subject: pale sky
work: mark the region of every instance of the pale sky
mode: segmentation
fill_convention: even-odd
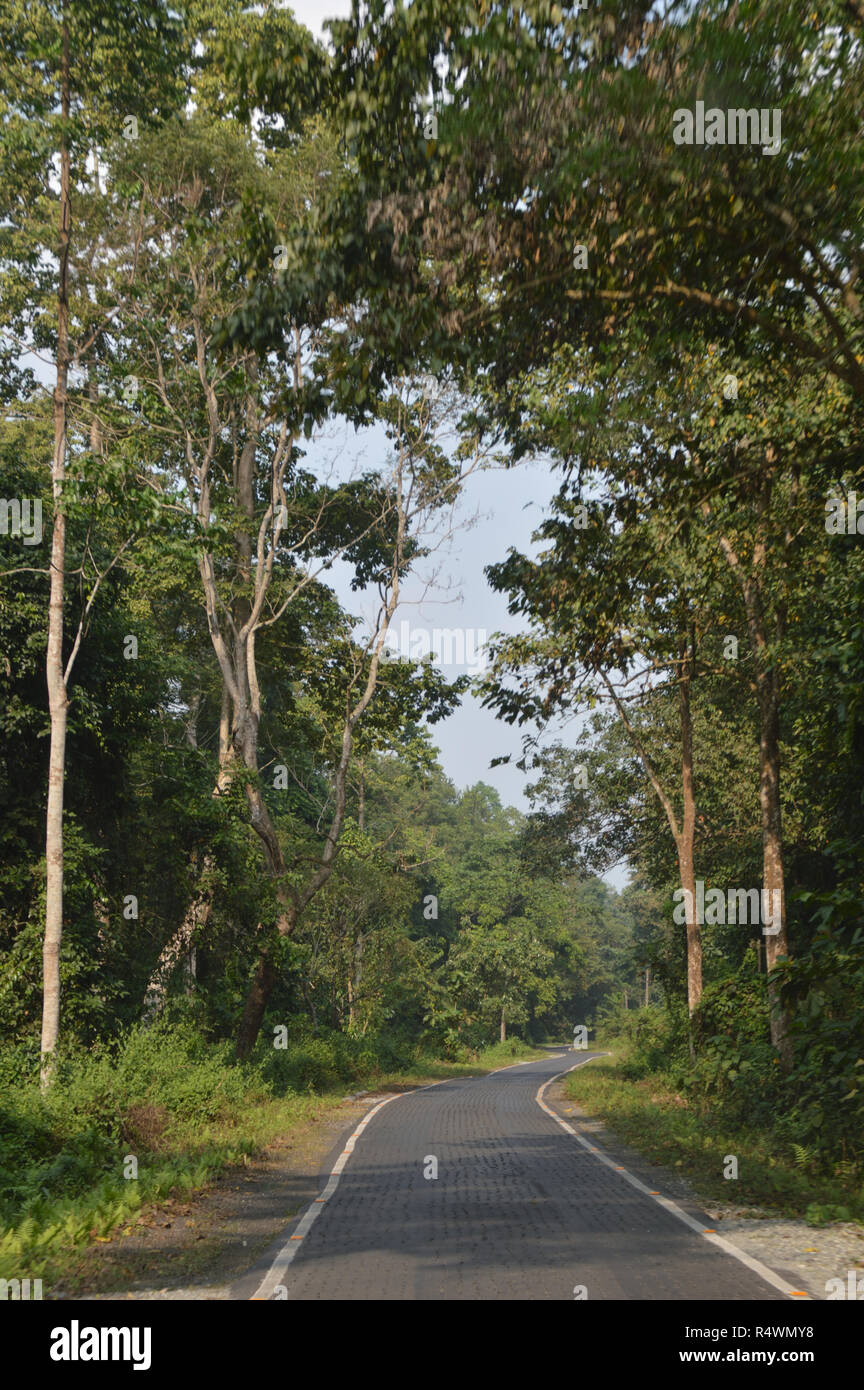
[[[350,0],[298,0],[286,7],[291,9],[298,21],[304,25],[319,39],[325,38],[322,26],[323,21],[328,18],[344,19],[349,17],[351,12]]]
[[[531,536],[548,510],[559,481],[548,463],[538,461],[477,473],[469,478],[457,511],[455,532],[434,556],[418,564],[416,577],[402,587],[406,602],[399,604],[391,629],[395,638],[401,636],[402,623],[407,623],[411,632],[461,629],[467,634],[466,657],[475,642],[482,643],[498,631],[520,631],[524,624],[507,613],[506,595],[493,591],[484,574],[484,566],[505,558],[509,546],[532,551]],[[446,773],[460,789],[482,780],[496,787],[505,803],[528,809],[524,793],[526,776],[511,764],[489,769],[490,759],[510,753],[515,761],[522,752],[522,731],[499,720],[469,692],[452,715],[430,729]],[[324,438],[308,447],[307,460],[319,476],[327,475],[331,467],[339,478],[384,465],[389,451],[381,430],[356,431],[343,421],[327,426]],[[350,567],[338,564],[322,578],[333,587],[346,609],[361,620],[364,636],[377,605],[373,596],[350,591]],[[478,668],[452,662],[444,669],[449,677]],[[402,640],[398,644],[407,656],[411,648]]]

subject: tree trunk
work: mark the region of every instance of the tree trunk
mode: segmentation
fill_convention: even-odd
[[[500,1026],[499,1041],[503,1044],[506,1040],[506,1029],[505,1008],[502,1003],[500,1018]]]
[[[771,905],[772,919],[766,923],[765,952],[768,988],[771,1042],[778,1052],[784,1071],[791,1067],[791,1039],[789,1035],[787,1015],[781,1004],[777,985],[772,980],[771,973],[779,958],[788,955],[786,927],[781,805],[780,798],[779,704],[776,673],[774,668],[759,675],[761,721],[760,752],[760,802],[763,843],[763,883],[764,901]]]
[[[305,1003],[309,1012],[311,1021],[313,1026],[313,1033],[317,1034],[319,1030],[317,1011],[314,1000],[304,980],[301,987],[302,989]]]
[[[679,691],[679,705],[681,732],[681,765],[683,808],[683,818],[680,826],[671,801],[660,781],[642,741],[607,675],[600,674],[663,809],[675,843],[678,857],[680,884],[685,893],[688,990],[688,1012],[692,1015],[700,1000],[702,991],[702,957],[701,932],[696,913],[694,854],[695,832],[695,803],[693,765],[693,748],[690,694],[695,656],[695,643],[691,634],[684,641],[680,664]]]
[[[258,1037],[268,1001],[275,985],[277,976],[268,948],[264,948],[259,955],[237,1034],[237,1053],[240,1060],[247,1059]]]
[[[293,898],[282,885],[277,888],[277,896],[284,909],[276,926],[280,936],[291,936],[303,912],[328,880],[333,870],[345,816],[347,778],[356,727],[373,697],[377,683],[381,652],[391,618],[398,601],[398,579],[393,581],[392,591],[378,635],[364,692],[346,719],[343,730],[341,755],[334,779],[335,809],[318,865],[305,887]],[[265,945],[255,971],[237,1035],[237,1054],[242,1061],[254,1046],[277,975],[269,955],[269,946]],[[250,781],[245,788],[252,812],[252,823],[263,842],[273,878],[284,881],[285,869],[284,860],[272,822],[257,785]],[[249,770],[257,769],[257,725],[253,718],[247,740],[243,741],[244,759]]]
[[[354,967],[353,978],[349,976],[348,987],[349,1013],[349,1028],[353,1027],[357,1020],[357,1003],[362,985],[363,959],[365,940],[364,934],[360,933],[354,946]]]
[[[268,870],[276,885],[276,895],[281,911],[275,927],[281,937],[292,936],[298,914],[297,907],[291,900],[284,882],[286,866],[276,830],[257,782],[249,779],[245,788],[252,826],[261,841]],[[257,963],[237,1034],[237,1055],[242,1060],[248,1056],[257,1038],[269,998],[278,976],[270,956],[270,946],[265,944]],[[256,716],[248,709],[243,712],[240,729],[234,730],[234,741],[240,752],[245,767],[256,779],[258,771],[258,732]]]
[[[368,650],[370,659],[367,677],[362,693],[348,713],[343,725],[341,752],[333,781],[334,811],[317,866],[302,890],[290,893],[285,885],[285,864],[279,843],[256,780],[247,781],[246,789],[254,827],[264,843],[271,872],[277,883],[277,896],[283,911],[276,925],[280,936],[290,936],[308,905],[327,882],[333,870],[346,813],[346,787],[356,728],[373,698],[377,687],[382,652],[391,620],[399,602],[400,574],[405,558],[407,516],[403,491],[403,475],[401,461],[396,476],[396,533],[387,596],[378,615],[378,625]],[[243,1012],[237,1038],[237,1053],[241,1060],[249,1054],[257,1038],[269,998],[278,977],[270,956],[271,944],[265,939]],[[254,631],[249,631],[247,659],[243,664],[235,658],[235,671],[245,670],[251,701],[237,739],[247,768],[257,774],[257,745],[260,704],[255,669]]]
[[[771,980],[771,972],[779,957],[789,955],[786,928],[780,780],[781,764],[779,730],[780,687],[776,664],[769,665],[765,613],[758,572],[765,572],[766,554],[764,540],[754,544],[752,566],[749,574],[744,573],[738,556],[727,537],[721,535],[720,543],[729,564],[737,578],[743,595],[751,648],[755,659],[757,691],[760,714],[760,804],[763,850],[763,891],[772,907],[771,934],[765,935],[765,964],[768,977],[769,1019],[771,1040],[784,1070],[791,1067],[791,1045],[788,1016],[780,1003],[778,987]],[[782,635],[782,617],[777,614],[776,635]],[[774,902],[779,910],[773,915]]]
[[[60,214],[56,378],[53,400],[54,440],[52,463],[53,512],[46,673],[50,718],[49,769],[46,820],[46,902],[43,953],[43,995],[40,1080],[43,1091],[50,1083],[60,1021],[60,953],[63,924],[63,809],[68,698],[64,674],[63,645],[66,529],[62,495],[65,478],[67,401],[69,354],[68,319],[69,256],[71,233],[71,171],[67,124],[70,112],[70,50],[69,31],[64,8],[62,22],[61,87]]]
[[[698,921],[698,911],[692,846],[681,842],[678,855],[680,883],[685,895],[686,917],[688,1008],[688,1012],[692,1017],[701,997],[701,925]]]
[[[233,663],[236,683],[231,734],[231,750],[236,750],[251,778],[246,781],[245,789],[252,827],[261,841],[269,874],[276,884],[276,894],[281,910],[276,926],[280,936],[291,936],[296,922],[296,911],[285,886],[286,865],[276,830],[258,784],[258,758],[260,702],[255,654],[255,627],[249,625],[253,609],[248,594],[253,582],[252,563],[255,502],[255,460],[258,441],[258,407],[254,390],[246,398],[246,442],[237,459],[234,480],[237,504],[245,519],[235,532],[237,576],[240,590],[234,604],[234,624],[236,635]],[[278,976],[269,953],[270,947],[265,945],[259,958],[244,1008],[237,1037],[237,1053],[241,1060],[248,1056],[257,1039],[268,1001]],[[245,367],[253,384],[258,380],[257,365],[253,354],[248,354]]]
[[[692,669],[692,654],[689,643],[685,648],[679,685],[679,702],[682,745],[682,780],[683,814],[678,852],[681,887],[685,890],[687,955],[688,1013],[692,1016],[700,1001],[702,992],[702,957],[701,924],[697,921],[694,854],[696,817],[693,768],[693,744],[690,696]]]
[[[645,972],[645,989],[644,1004],[647,1009],[650,1003],[651,971],[650,966],[647,966]]]
[[[142,1007],[142,1018],[147,1023],[160,1015],[164,1007],[168,984],[175,969],[182,958],[194,952],[193,942],[196,934],[208,922],[213,903],[208,895],[198,894],[190,905],[180,926],[163,948],[147,986]]]
[[[179,926],[162,950],[148,982],[141,1011],[144,1021],[152,1021],[162,1012],[170,979],[178,963],[189,950],[196,936],[209,920],[213,904],[210,889],[202,891],[199,887]],[[214,798],[224,794],[231,786],[233,779],[230,738],[230,703],[227,690],[223,682],[219,734],[219,771],[212,794]],[[215,867],[215,860],[208,853],[204,860],[202,874],[196,875],[200,884],[201,876],[208,876]],[[197,865],[193,862],[193,873]]]

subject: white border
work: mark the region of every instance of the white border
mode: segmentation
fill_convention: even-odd
[[[548,1086],[578,1067],[609,1053],[600,1053],[576,1063],[571,1067],[550,1078],[539,1087],[535,1097],[542,1110],[553,1119],[585,1149],[608,1168],[617,1173],[632,1186],[671,1213],[704,1239],[738,1260],[779,1291],[796,1300],[810,1300],[810,1295],[802,1291],[793,1289],[792,1285],[761,1262],[743,1251],[715,1232],[709,1231],[674,1202],[650,1189],[623,1166],[615,1163],[597,1146],[590,1143],[544,1102],[543,1095]]]
[[[721,1236],[707,1230],[673,1201],[654,1192],[622,1166],[615,1163],[596,1146],[589,1143],[570,1125],[544,1102],[543,1094],[552,1083],[583,1064],[609,1053],[601,1053],[585,1059],[547,1079],[538,1089],[535,1098],[540,1108],[600,1162],[620,1175],[635,1188],[674,1215],[704,1239],[738,1260],[779,1291],[791,1298],[809,1299],[809,1295],[797,1290],[759,1261],[745,1253]],[[307,1208],[294,1231],[277,1254],[268,1271],[248,1301],[270,1301],[293,1261],[303,1240],[308,1233],[322,1208],[337,1189],[342,1172],[360,1136],[375,1115],[387,1105],[398,1099],[455,1080],[474,1080],[474,1077],[457,1078],[453,1077],[389,1096],[370,1109],[350,1135],[330,1174],[326,1186]],[[486,1079],[503,1071],[538,1060],[533,1058],[498,1069],[475,1079]]]

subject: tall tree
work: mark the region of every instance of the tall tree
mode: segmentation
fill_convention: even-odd
[[[2,204],[8,225],[4,261],[15,268],[38,263],[44,250],[54,269],[39,274],[40,297],[27,301],[13,300],[12,328],[20,349],[49,347],[54,365],[52,480],[53,506],[46,671],[50,716],[50,738],[46,823],[46,899],[42,1041],[43,1085],[47,1085],[60,1029],[60,953],[63,925],[63,810],[69,677],[74,656],[64,662],[63,640],[66,575],[65,489],[68,445],[68,399],[70,366],[83,368],[98,333],[81,332],[80,303],[87,300],[86,286],[73,284],[76,191],[87,179],[87,162],[107,139],[116,138],[125,119],[144,122],[160,118],[176,96],[180,28],[168,5],[159,0],[146,0],[132,12],[119,0],[57,0],[22,0],[5,8],[1,37],[8,66],[1,157],[11,173]],[[44,213],[34,224],[27,215],[34,202]]]

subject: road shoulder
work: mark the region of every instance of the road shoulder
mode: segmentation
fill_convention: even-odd
[[[672,1170],[649,1162],[638,1152],[624,1145],[600,1120],[590,1116],[565,1094],[566,1075],[560,1076],[545,1090],[544,1101],[562,1118],[648,1186],[669,1197],[694,1218],[704,1222],[745,1253],[757,1259],[793,1285],[819,1300],[826,1300],[826,1282],[834,1277],[847,1281],[848,1271],[864,1269],[864,1231],[855,1223],[837,1223],[816,1229],[799,1220],[789,1219],[751,1207],[736,1206],[701,1197],[688,1182]]]
[[[316,1115],[267,1146],[260,1156],[225,1172],[209,1186],[190,1197],[148,1206],[136,1224],[102,1244],[85,1248],[72,1266],[68,1282],[53,1289],[51,1297],[91,1300],[228,1300],[235,1285],[302,1213],[319,1192],[334,1159],[352,1130],[384,1094],[417,1089],[418,1083],[336,1099],[323,1099]]]

